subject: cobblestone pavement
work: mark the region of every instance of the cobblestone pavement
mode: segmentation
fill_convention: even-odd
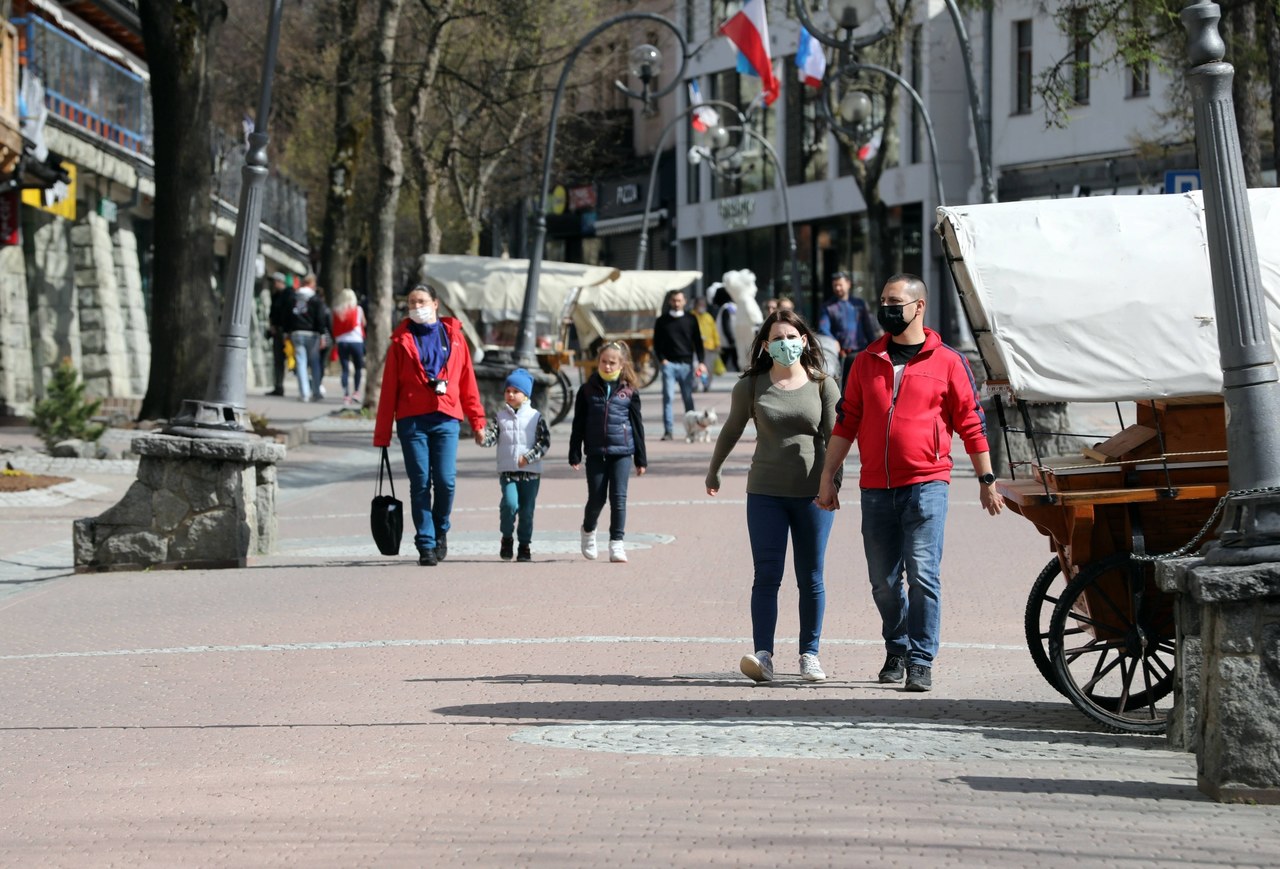
[[[981,515],[970,470],[957,470],[947,533],[943,641],[932,694],[911,695],[873,680],[883,655],[862,564],[855,502],[840,511],[828,554],[828,605],[821,653],[829,681],[806,684],[796,673],[796,592],[784,582],[780,605],[777,682],[756,687],[735,669],[749,642],[750,563],[741,490],[750,447],[732,457],[721,498],[704,497],[707,445],[652,443],[652,473],[631,482],[627,565],[584,561],[575,549],[584,484],[562,461],[568,431],[557,430],[539,501],[532,564],[499,561],[493,452],[463,443],[449,559],[437,568],[379,555],[365,533],[376,457],[361,426],[325,422],[281,465],[280,550],[242,570],[143,572],[77,576],[70,573],[70,521],[106,509],[131,483],[127,475],[100,473],[83,478],[104,491],[76,502],[0,508],[0,866],[931,866],[1275,866],[1280,848],[1280,808],[1214,804],[1195,790],[1195,757],[1170,751],[1161,738],[1102,732],[1041,680],[1021,641],[1026,591],[1048,556],[1047,543],[1020,517]],[[727,381],[699,399],[727,412]],[[657,430],[658,394],[645,392],[646,415]]]

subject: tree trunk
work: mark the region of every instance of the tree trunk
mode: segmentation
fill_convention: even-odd
[[[1246,186],[1253,187],[1261,186],[1261,149],[1258,125],[1258,107],[1254,97],[1257,65],[1257,9],[1252,3],[1245,3],[1234,8],[1224,16],[1229,23],[1226,33],[1229,48],[1227,60],[1235,66],[1232,87],[1235,117],[1240,143]]]
[[[228,15],[223,0],[140,0],[139,10],[149,69],[154,125],[155,188],[151,334],[152,347],[149,383],[139,416],[144,419],[171,418],[184,400],[205,397],[221,308],[212,288],[214,265],[214,231],[212,221],[212,96],[210,82],[212,36]]]
[[[369,324],[367,334],[367,383],[363,406],[376,409],[389,342],[394,311],[394,266],[396,215],[404,171],[401,141],[396,127],[397,113],[394,98],[396,39],[403,0],[379,0],[372,95],[373,134],[378,167],[378,176],[372,236]]]
[[[351,243],[350,238],[350,207],[362,139],[360,128],[356,120],[356,86],[355,75],[361,41],[356,38],[359,16],[359,0],[337,0],[337,37],[340,46],[334,84],[334,147],[329,164],[321,253],[319,281],[332,302],[335,294],[350,284]]]
[[[1272,149],[1274,169],[1280,172],[1280,0],[1265,0],[1263,7],[1270,101],[1270,110],[1272,126]]]

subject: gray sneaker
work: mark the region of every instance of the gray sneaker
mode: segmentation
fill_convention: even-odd
[[[757,682],[768,682],[774,680],[774,671],[771,652],[761,650],[752,655],[746,655],[741,659],[740,668],[743,674]]]
[[[905,690],[911,692],[927,692],[931,690],[931,668],[926,666],[913,664],[908,667],[906,679]]]
[[[800,656],[800,672],[803,679],[807,681],[816,682],[826,681],[826,673],[822,670],[817,654],[807,653]]]

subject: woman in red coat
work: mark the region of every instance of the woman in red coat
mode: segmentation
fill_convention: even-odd
[[[457,447],[461,420],[466,419],[478,444],[481,440],[486,422],[469,351],[458,319],[438,316],[438,299],[433,288],[420,285],[410,291],[407,302],[409,316],[394,329],[384,367],[374,435],[375,447],[389,447],[393,421],[400,441],[410,485],[411,512],[416,531],[415,540],[420,565],[434,566],[447,555],[447,538],[455,488]]]

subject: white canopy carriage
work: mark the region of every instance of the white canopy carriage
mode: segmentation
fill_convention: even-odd
[[[1199,192],[1178,195],[1088,197],[938,208],[939,227],[961,298],[992,381],[1006,384],[1015,397],[1032,401],[1104,402],[1221,394],[1222,388],[1203,199]],[[1280,189],[1248,191],[1274,346],[1280,349]]]

